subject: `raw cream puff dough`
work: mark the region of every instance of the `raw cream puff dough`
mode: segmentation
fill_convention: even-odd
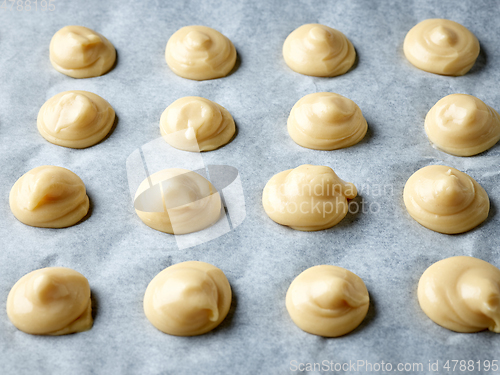
[[[404,202],[409,213],[415,220],[425,227],[435,231],[447,234],[453,234],[465,232],[477,226],[487,218],[490,205],[487,193],[475,180],[466,174],[454,168],[441,165],[432,165],[423,168],[414,173],[408,180],[404,189]]]
[[[358,193],[356,187],[351,183],[346,182],[339,178],[330,167],[309,165],[303,165],[293,169],[286,170],[275,175],[268,181],[263,191],[262,202],[267,215],[274,221],[280,224],[285,225],[297,230],[308,231],[314,231],[326,229],[332,227],[341,221],[346,215],[348,211],[348,204],[347,199],[354,199]]]
[[[37,123],[38,129],[41,135],[48,141],[54,144],[66,147],[75,148],[85,148],[94,145],[102,140],[109,132],[114,124],[115,116],[115,112],[109,103],[98,95],[85,91],[76,91],[72,90],[59,93],[48,100],[41,108],[38,114]]]
[[[411,64],[420,69],[429,72],[442,75],[459,76],[466,74],[472,67],[479,55],[480,47],[478,40],[469,30],[460,24],[450,20],[442,19],[428,19],[419,23],[410,30],[407,34],[404,41],[404,54]]]
[[[206,80],[218,78],[226,76],[231,72],[236,62],[236,50],[232,42],[222,34],[216,30],[205,26],[186,26],[175,32],[170,38],[167,43],[165,54],[165,58],[168,65],[174,73],[181,77],[194,80]]]
[[[367,131],[367,123],[359,107],[353,101],[338,94],[327,92],[308,94],[300,99],[293,107],[288,118],[287,127],[291,138],[298,144],[307,148],[319,150],[332,150],[351,146],[359,142],[365,135]]]
[[[283,55],[286,63],[292,70],[305,75],[325,77],[331,77],[341,75],[347,72],[355,62],[356,54],[354,47],[347,37],[339,31],[324,25],[318,24],[306,24],[301,26],[288,35],[283,46]]]
[[[453,94],[445,97],[438,101],[431,109],[428,113],[425,119],[425,130],[431,142],[447,153],[459,156],[470,156],[478,154],[490,148],[500,140],[500,116],[497,111],[492,108],[479,99],[471,95],[461,94]]]
[[[73,269],[60,267],[51,267],[36,270],[22,277],[12,288],[7,299],[7,315],[16,328],[26,333],[37,335],[62,335],[89,330],[92,326],[93,322],[91,311],[91,295],[88,281],[83,275]]]
[[[160,120],[160,131],[165,140],[171,145],[176,148],[187,151],[208,151],[216,149],[228,143],[235,133],[235,123],[230,113],[225,108],[218,104],[207,99],[200,97],[191,96],[180,98],[167,107],[163,113]]]
[[[448,329],[458,332],[477,332],[487,329],[500,334],[500,269],[487,262],[476,258],[465,256],[456,256],[439,261],[430,266],[421,276],[418,286],[418,298],[420,306],[427,316],[436,323]]]
[[[325,337],[336,337],[344,335],[352,331],[362,322],[366,315],[369,307],[369,297],[367,289],[362,279],[353,273],[343,268],[331,265],[321,265],[309,268],[296,277],[289,287],[286,296],[286,306],[291,318],[297,326],[306,332]]]
[[[199,174],[185,169],[174,168],[163,170],[153,174],[144,180],[140,185],[135,196],[136,213],[146,225],[156,230],[172,234],[186,234],[202,230],[217,222],[221,215],[222,204],[220,196],[211,183]]]
[[[67,169],[56,166],[41,166],[31,170],[19,178],[11,189],[9,200],[11,210],[16,218],[24,224],[37,227],[60,228],[72,226],[85,217],[89,209],[89,201],[83,181],[74,173]]]
[[[159,330],[170,335],[183,336],[192,336],[204,334],[214,329],[224,320],[230,308],[232,296],[230,285],[224,273],[218,268],[210,264],[198,261],[188,261],[170,266],[155,276],[148,286],[144,296],[144,311],[149,321]]]
[[[55,33],[50,43],[50,60],[53,66],[57,71],[74,78],[85,78],[101,76],[109,71],[115,63],[116,57],[116,51],[113,45],[102,35],[88,28],[80,26],[66,26]]]

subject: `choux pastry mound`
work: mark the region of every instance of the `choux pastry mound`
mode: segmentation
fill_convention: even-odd
[[[183,336],[195,336],[209,332],[219,325],[226,317],[230,308],[232,296],[230,285],[224,273],[218,268],[210,264],[198,261],[188,261],[170,266],[155,276],[148,286],[144,296],[144,311],[149,321],[159,330],[170,335]]]
[[[460,76],[465,74],[471,69],[479,54],[480,46],[476,37],[465,27],[453,21],[442,19],[428,19],[419,23],[410,30],[407,34],[404,41],[404,53],[409,62],[419,69],[436,74],[454,76]]]
[[[469,231],[483,222],[488,216],[490,204],[486,191],[472,178],[466,174],[454,168],[441,165],[432,165],[423,168],[414,173],[407,181],[404,190],[404,203],[410,215],[419,223],[425,227],[434,231],[447,234],[455,234]]]
[[[165,54],[165,58],[168,65],[175,74],[181,77],[193,80],[206,80],[224,77],[228,75],[235,65],[237,56],[235,47],[231,41],[218,31],[206,26],[186,26],[175,32],[170,38],[167,43]]]
[[[93,325],[90,288],[87,279],[81,274],[73,269],[60,267],[51,267],[36,270],[22,277],[12,288],[7,299],[7,314],[14,326],[23,332],[35,335],[62,335],[89,330]]]
[[[500,138],[500,116],[498,112],[474,96],[462,94],[453,94],[445,97],[438,101],[431,109],[428,113],[425,119],[425,130],[431,142],[440,149],[450,154],[461,156],[470,156],[475,155],[487,150],[497,143]]]
[[[487,262],[476,258],[465,256],[456,256],[439,261],[430,266],[421,276],[418,286],[418,298],[421,308],[431,320],[443,327],[456,332],[478,332],[487,329],[496,333],[500,333],[500,269]]]
[[[50,60],[54,68],[58,71],[68,76],[75,78],[85,78],[101,76],[109,71],[114,65],[116,58],[116,51],[113,45],[102,35],[88,28],[80,26],[66,26],[55,33],[50,43]]]
[[[293,107],[288,118],[287,126],[289,134],[294,141],[301,146],[312,149],[321,150],[332,150],[351,146],[359,142],[365,135],[367,131],[367,123],[359,107],[353,101],[338,94],[327,92],[321,92],[307,95],[300,99]]]
[[[139,186],[135,196],[135,203],[136,213],[145,224],[156,230],[172,234],[186,234],[202,230],[217,222],[221,215],[222,204],[220,196],[211,183],[199,174],[185,169],[173,168],[163,170],[153,174],[144,180]]]
[[[354,47],[344,34],[337,30],[320,24],[306,24],[301,26],[288,35],[283,46],[283,54],[286,64],[294,71],[305,75],[323,77],[331,77],[341,75],[347,72],[355,62],[356,54]]]
[[[353,273],[343,268],[330,265],[322,265],[309,268],[296,277],[289,287],[286,296],[286,306],[291,318],[298,327],[309,333],[326,337],[336,337],[344,335],[355,329],[364,319],[369,308],[369,297],[367,289],[362,279]]]
[[[160,120],[160,131],[165,140],[171,145],[176,148],[187,151],[208,151],[216,149],[228,143],[235,133],[235,123],[230,113],[225,108],[218,104],[207,99],[200,97],[191,96],[180,98],[167,107],[163,113]]]
[[[357,188],[351,183],[346,182],[339,178],[331,168],[326,166],[303,165],[294,169],[290,169],[274,175],[268,182],[263,191],[262,200],[265,212],[273,221],[297,230],[308,231],[315,231],[329,228],[339,223],[346,215],[348,211],[348,199],[356,198]]]
[[[84,183],[76,174],[65,168],[54,166],[41,166],[31,170],[19,178],[10,191],[9,201],[11,210],[16,218],[24,224],[36,227],[57,228],[69,227],[77,223],[88,214],[89,206],[89,201]]]
[[[114,124],[115,116],[115,112],[109,103],[98,95],[85,91],[66,91],[58,94],[49,99],[41,108],[38,114],[37,123],[38,129],[41,135],[48,141],[54,144],[66,147],[75,148],[84,148],[92,146],[101,141],[109,132]]]

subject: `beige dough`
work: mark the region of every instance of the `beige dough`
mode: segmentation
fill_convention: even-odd
[[[203,26],[186,26],[175,32],[170,38],[167,43],[165,54],[165,58],[168,65],[175,74],[184,78],[195,80],[208,80],[227,76],[231,71],[235,64],[237,55],[233,43],[226,37],[215,29]]]
[[[350,271],[340,267],[329,265],[322,265],[309,268],[296,277],[289,287],[286,297],[286,306],[291,318],[298,327],[309,333],[326,337],[336,337],[344,335],[355,329],[366,316],[369,306],[369,297],[367,289],[362,279]]]
[[[487,329],[500,334],[500,270],[491,264],[480,259],[466,256],[456,256],[439,261],[430,266],[421,276],[418,286],[418,298],[420,306],[429,318],[441,326],[456,332],[477,332]]]
[[[37,335],[62,335],[89,330],[92,326],[93,322],[91,311],[90,287],[86,278],[78,272],[69,268],[57,267],[51,267],[36,270],[22,277],[12,288],[7,299],[7,315],[16,328],[26,333]]]
[[[58,94],[49,99],[41,108],[38,114],[37,123],[40,134],[48,141],[54,144],[66,147],[75,148],[84,148],[92,146],[101,141],[109,132],[113,125],[115,117],[115,112],[108,102],[99,96],[90,92],[84,91],[66,91]]]
[[[346,182],[339,178],[330,167],[309,165],[303,165],[293,169],[286,170],[275,175],[268,181],[263,191],[262,202],[267,215],[274,221],[280,224],[285,225],[297,230],[308,231],[314,231],[326,229],[332,227],[341,221],[346,215],[348,211],[348,204],[347,199],[354,199],[358,193],[356,187],[351,183]]]
[[[170,266],[155,276],[148,286],[144,296],[144,311],[149,321],[159,330],[170,335],[183,336],[194,336],[206,333],[218,326],[227,316],[231,303],[232,295],[230,285],[224,273],[218,268],[208,263],[197,261],[188,261]]]
[[[466,74],[471,68],[479,55],[480,47],[478,40],[467,28],[453,21],[442,19],[428,19],[419,23],[410,30],[406,36],[404,42],[404,53],[408,60],[416,67],[425,71],[437,74],[455,76],[460,76]]]
[[[341,75],[347,72],[353,65],[356,57],[356,53],[352,44],[342,32],[320,24],[306,24],[301,26],[288,35],[283,46],[283,54],[286,64],[293,70],[304,75],[326,77],[331,77]]]
[[[89,201],[84,183],[76,174],[65,168],[54,166],[41,166],[31,170],[19,178],[11,189],[9,200],[11,210],[17,219],[25,224],[36,227],[58,228],[69,227],[79,222],[89,211]]]
[[[53,35],[50,45],[50,60],[53,66],[57,71],[74,78],[85,78],[101,76],[109,71],[115,63],[116,57],[116,51],[113,45],[102,35],[88,28],[80,26],[65,26]]]
[[[165,140],[174,147],[182,150],[191,151],[208,151],[216,149],[226,144],[231,139],[235,132],[235,124],[231,115],[225,108],[218,104],[207,99],[200,97],[191,96],[178,99],[166,108],[161,117],[160,122],[160,127],[161,133]]]
[[[465,232],[477,226],[487,218],[490,204],[486,191],[472,178],[466,174],[454,168],[441,165],[432,165],[423,168],[414,173],[408,180],[404,189],[404,202],[409,213],[415,220],[425,227],[440,233],[453,234]]]
[[[163,170],[153,174],[144,180],[140,185],[135,195],[136,203],[136,213],[146,225],[156,230],[172,234],[185,234],[199,231],[208,227],[218,221],[221,215],[221,197],[210,182],[197,173],[185,169],[173,168]]]
[[[497,143],[500,138],[500,115],[492,108],[474,96],[462,94],[453,94],[445,97],[438,101],[427,114],[425,121],[425,130],[430,140],[439,148],[448,153],[459,156],[471,156],[482,152],[490,148]]]
[[[338,94],[327,92],[321,92],[307,95],[300,99],[293,107],[288,118],[287,126],[289,134],[296,143],[307,148],[321,150],[332,150],[351,146],[359,142],[365,135],[367,131],[367,123],[359,107],[353,101]]]

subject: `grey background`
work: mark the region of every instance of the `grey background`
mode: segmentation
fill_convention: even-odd
[[[19,332],[8,320],[4,307],[0,309],[0,373],[5,374],[235,374],[289,374],[291,361],[306,362],[365,360],[372,362],[422,362],[427,371],[428,361],[455,359],[500,360],[500,336],[492,333],[460,334],[443,329],[428,319],[417,305],[416,286],[421,273],[435,261],[455,255],[472,255],[500,266],[498,233],[500,196],[499,146],[469,159],[450,156],[432,148],[423,129],[424,114],[443,96],[454,93],[471,93],[499,110],[500,104],[499,2],[483,0],[453,1],[243,1],[229,0],[169,2],[57,0],[55,12],[0,11],[0,242],[0,305],[4,306],[10,288],[22,275],[44,266],[67,266],[85,274],[91,285],[96,313],[94,326],[90,331],[61,337],[36,337]],[[160,136],[158,125],[161,113],[172,101],[187,95],[199,95],[220,103],[231,112],[238,126],[238,136],[223,148],[203,155],[206,164],[228,164],[237,168],[242,179],[247,215],[242,225],[218,239],[181,252],[172,236],[151,230],[135,215],[128,191],[125,160],[135,149]],[[142,296],[150,280],[167,265],[188,260],[200,260],[214,264],[225,272],[235,293],[231,311],[221,326],[207,335],[193,338],[172,337],[159,332],[147,321],[142,308]],[[331,166],[341,178],[356,184],[361,191],[356,201],[380,205],[378,213],[349,214],[339,225],[327,231],[305,233],[278,226],[267,217],[261,205],[261,191],[273,174],[306,163]],[[357,273],[366,282],[372,301],[368,315],[359,328],[343,338],[326,339],[304,333],[291,322],[284,304],[286,290],[293,278],[308,267],[320,264],[336,264]],[[469,233],[452,236],[435,233],[418,225],[405,211],[401,193],[406,180],[415,170],[430,164],[448,164],[473,176],[489,192],[492,208],[487,222]],[[9,211],[8,194],[16,179],[32,168],[47,164],[63,166],[77,173],[85,181],[92,206],[92,215],[79,225],[61,230],[32,228],[19,223]],[[348,97],[360,106],[370,126],[366,138],[355,147],[331,152],[308,150],[297,146],[286,133],[286,119],[293,104],[305,94],[330,90]],[[85,150],[70,150],[47,143],[36,130],[36,116],[44,101],[58,92],[77,88],[97,93],[112,104],[120,121],[108,140]],[[452,19],[468,27],[481,42],[481,53],[471,72],[462,77],[442,77],[421,71],[408,64],[401,49],[405,34],[416,22],[435,17]],[[175,76],[163,60],[167,39],[180,27],[194,24],[215,27],[235,43],[242,65],[229,77],[198,83]],[[280,51],[285,38],[295,27],[316,21],[344,32],[356,47],[359,60],[355,69],[337,78],[314,78],[294,73],[285,64]],[[71,24],[87,26],[105,35],[116,47],[119,61],[112,71],[99,78],[76,80],[59,73],[50,66],[48,45],[56,30]],[[376,186],[393,185],[393,192],[377,193]]]

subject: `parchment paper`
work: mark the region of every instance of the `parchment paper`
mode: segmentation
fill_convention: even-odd
[[[500,38],[500,3],[486,0],[396,1],[247,1],[227,0],[197,1],[80,1],[56,0],[54,12],[36,11],[0,10],[0,242],[0,304],[4,307],[10,287],[24,274],[49,265],[76,268],[90,280],[96,320],[91,331],[60,337],[35,337],[19,331],[9,322],[4,308],[0,308],[0,374],[277,374],[300,373],[292,364],[359,361],[392,363],[394,374],[398,363],[422,363],[425,370],[404,373],[438,373],[427,370],[429,362],[439,361],[441,375],[445,360],[500,360],[500,336],[492,333],[458,334],[437,326],[420,310],[415,291],[422,271],[438,260],[455,255],[475,256],[499,266],[500,144],[477,157],[458,158],[434,149],[423,132],[424,115],[440,98],[453,93],[473,94],[498,110],[500,106]],[[238,227],[223,236],[197,246],[180,250],[173,236],[155,231],[143,224],[134,212],[128,185],[125,160],[133,151],[159,137],[159,119],[164,109],[174,100],[187,95],[203,96],[228,108],[237,123],[237,137],[222,149],[201,155],[206,165],[229,165],[238,169],[245,197],[246,218]],[[229,315],[220,327],[205,336],[188,338],[167,336],[154,328],[143,314],[142,298],[149,281],[168,265],[188,260],[211,262],[225,272],[235,293]],[[262,188],[275,173],[307,163],[331,166],[341,178],[354,183],[359,190],[360,213],[350,213],[340,224],[329,230],[307,234],[277,225],[266,216],[261,203]],[[372,300],[366,320],[351,334],[334,340],[307,334],[294,325],[285,309],[285,293],[293,278],[308,267],[331,263],[351,270],[364,279]],[[487,190],[491,201],[491,214],[484,224],[469,233],[451,236],[435,233],[417,224],[407,213],[401,197],[406,179],[418,169],[430,164],[447,164],[468,173]],[[62,165],[78,174],[86,184],[91,203],[91,216],[79,225],[61,230],[33,228],[18,222],[9,210],[8,198],[11,187],[22,174],[39,165]],[[333,91],[356,101],[370,125],[367,136],[357,146],[330,152],[307,150],[293,143],[286,130],[286,121],[292,105],[307,93]],[[72,150],[47,143],[36,130],[36,116],[45,100],[63,90],[89,90],[110,101],[119,119],[115,130],[104,142],[85,150]],[[481,42],[481,54],[471,71],[463,77],[443,77],[417,70],[403,57],[402,44],[408,30],[423,19],[448,18],[467,26]],[[238,69],[227,78],[200,82],[183,79],[172,73],[163,59],[167,39],[182,26],[200,24],[216,28],[234,42],[240,60]],[[339,29],[352,41],[359,58],[354,70],[335,78],[313,78],[292,72],[285,64],[280,50],[287,35],[301,24],[318,22]],[[117,48],[118,62],[114,69],[102,77],[76,80],[56,72],[49,62],[49,42],[56,30],[71,24],[87,26],[105,35]],[[363,368],[355,371],[349,368],[335,373],[376,373]],[[483,374],[477,370],[451,373]],[[334,372],[305,370],[301,373]]]

